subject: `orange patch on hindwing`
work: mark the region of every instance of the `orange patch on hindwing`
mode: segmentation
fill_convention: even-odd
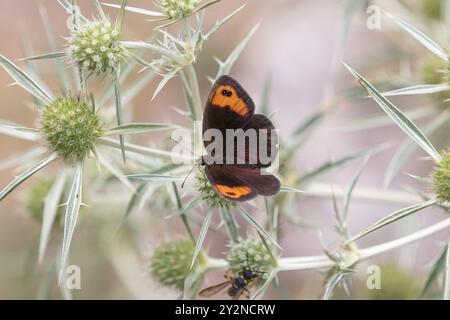
[[[211,104],[217,107],[224,108],[228,107],[232,111],[242,116],[245,116],[249,114],[249,109],[247,105],[239,96],[236,91],[232,86],[228,85],[219,85],[211,99]]]
[[[230,198],[234,199],[238,199],[247,195],[251,193],[251,191],[252,191],[250,187],[242,186],[236,186],[236,187],[217,184],[215,184],[215,187],[218,192],[224,196]]]

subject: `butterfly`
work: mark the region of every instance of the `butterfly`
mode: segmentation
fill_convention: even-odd
[[[250,143],[245,143],[243,152],[238,153],[239,145],[236,138],[228,139],[222,144],[222,148],[217,148],[201,158],[201,165],[205,166],[205,173],[211,185],[218,194],[226,199],[233,201],[246,201],[259,195],[270,196],[277,194],[280,189],[280,181],[273,175],[267,173],[263,170],[271,165],[278,151],[271,148],[276,145],[277,137],[274,126],[268,118],[263,115],[255,114],[255,105],[252,99],[239,83],[229,76],[221,76],[215,83],[210,93],[204,110],[203,129],[204,144],[207,151],[213,140],[205,138],[208,131],[214,130],[226,138],[227,130],[240,130],[245,133],[255,132],[256,147],[251,148]],[[259,150],[264,147],[267,151],[270,161],[263,161]],[[230,150],[232,151],[232,164],[223,160]],[[220,159],[223,161],[210,161],[213,159]]]

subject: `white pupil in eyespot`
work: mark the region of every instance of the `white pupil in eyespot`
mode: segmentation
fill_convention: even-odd
[[[232,96],[232,92],[227,90],[223,90],[222,93],[223,96],[226,96],[231,97]]]

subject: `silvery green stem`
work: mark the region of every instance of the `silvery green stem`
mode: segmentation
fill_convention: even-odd
[[[195,104],[195,103],[188,79],[184,70],[181,70],[179,74],[180,74],[180,78],[183,84],[184,93],[185,93],[186,102],[190,112],[192,120],[195,121],[198,119],[198,115],[196,111]]]
[[[227,261],[223,259],[217,259],[209,257],[207,259],[207,265],[206,269],[208,270],[221,269],[225,269],[229,267],[229,265]]]
[[[185,68],[188,81],[190,85],[190,89],[192,92],[194,103],[195,116],[194,120],[200,120],[200,118],[202,107],[201,93],[200,92],[197,76],[194,66],[191,64]]]
[[[432,235],[450,227],[450,217],[440,222],[401,238],[359,250],[359,260],[365,260],[377,255],[412,243]],[[319,255],[317,256],[291,257],[280,258],[278,262],[279,271],[294,271],[329,268],[337,264],[325,255]],[[208,269],[228,268],[229,266],[225,260],[219,259],[208,258]]]
[[[413,233],[407,236],[391,241],[364,249],[360,249],[361,258],[366,259],[387,251],[403,246],[422,239],[450,227],[450,218],[449,218],[442,221],[431,226]]]
[[[361,188],[355,187],[352,197],[355,199],[371,201],[404,205],[411,205],[423,201],[423,199],[419,195],[404,191],[398,190],[387,190],[371,188]],[[312,184],[304,188],[303,196],[318,197],[330,197],[334,194],[337,198],[341,198],[345,197],[347,188],[346,186],[334,185],[323,183],[312,183]]]

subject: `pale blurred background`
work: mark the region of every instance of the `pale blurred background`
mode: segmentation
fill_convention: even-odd
[[[270,75],[273,83],[270,103],[282,135],[287,135],[307,116],[313,113],[323,102],[342,90],[357,85],[339,61],[344,60],[371,79],[389,79],[393,75],[399,76],[404,63],[413,70],[428,53],[401,31],[393,28],[371,31],[365,27],[365,5],[352,16],[347,38],[342,40],[343,18],[346,1],[318,0],[287,0],[271,1],[249,0],[225,0],[207,10],[206,21],[208,26],[247,2],[246,8],[228,23],[206,43],[197,66],[203,97],[207,96],[209,85],[205,75],[215,75],[216,67],[213,57],[225,58],[256,23],[262,24],[230,73],[242,83],[258,104],[261,98],[265,80]],[[81,223],[76,230],[70,261],[81,266],[83,271],[82,290],[74,293],[75,298],[96,299],[157,299],[177,297],[177,292],[162,287],[146,276],[144,257],[127,252],[127,244],[97,240],[95,225]],[[38,177],[27,182],[0,204],[0,299],[36,299],[42,291],[51,262],[36,267],[36,248],[41,226],[26,213],[23,193]],[[299,172],[306,172],[329,160],[388,141],[397,146],[405,137],[397,127],[390,126],[363,131],[345,132],[337,130],[354,119],[381,113],[374,103],[368,100],[359,100],[354,103],[342,105],[330,115],[298,154],[296,164]],[[30,43],[36,54],[48,52],[47,42],[39,12],[39,6],[45,6],[61,47],[67,34],[65,13],[55,1],[3,0],[0,4],[0,53],[11,59],[23,57],[23,43]],[[450,234],[444,231],[430,239],[380,256],[369,263],[393,265],[400,274],[414,275],[413,281],[420,287],[430,264]],[[153,83],[133,101],[134,119],[141,122],[185,122],[171,107],[184,107],[179,81],[174,78],[155,100],[151,101],[157,81]],[[11,79],[3,69],[0,73],[0,118],[31,126],[36,124],[37,114],[30,106],[30,97],[20,87],[10,85]],[[282,294],[269,293],[268,297],[298,299],[320,297],[323,275],[317,271],[283,273],[281,277]],[[299,228],[282,219],[284,256],[318,255],[322,253],[317,229]],[[359,243],[362,247],[398,237],[443,218],[442,210],[430,209],[362,239]],[[350,230],[355,233],[403,205],[354,200],[350,213]],[[325,231],[335,223],[331,199],[310,197],[299,202],[295,215],[320,222],[320,230]],[[371,157],[359,183],[359,187],[382,189],[384,173],[395,149],[391,148]],[[127,13],[125,20],[125,39],[130,40],[146,39],[154,26],[141,15]],[[0,159],[5,159],[26,150],[32,145],[0,134]],[[331,184],[348,186],[360,165],[357,161],[322,179]],[[365,269],[363,264],[350,289],[351,296],[339,292],[338,298],[368,298],[371,294],[365,287]],[[402,170],[416,175],[429,176],[431,168],[430,161],[419,161],[425,155],[417,150],[413,159]],[[423,105],[433,107],[431,98],[392,99],[403,110]],[[389,187],[399,191],[406,185],[418,187],[422,192],[431,190],[401,173]],[[159,244],[161,231],[156,221],[146,225],[145,237],[149,247]],[[54,91],[58,92],[56,77],[46,63],[37,63],[43,79]],[[220,237],[207,244],[218,258],[224,250],[225,239]],[[90,0],[79,0],[80,7],[87,17],[95,10]],[[11,170],[0,172],[0,186],[6,185],[17,172]],[[47,298],[60,298],[55,278],[50,281]],[[440,149],[448,144],[449,137],[441,134],[432,138]],[[129,0],[131,6],[152,8],[152,1]],[[394,14],[401,6],[395,1],[386,1]],[[218,271],[207,283],[212,284],[222,276]],[[145,138],[140,143],[150,145],[158,143]],[[420,1],[415,1],[417,12],[420,18]],[[106,9],[113,18],[118,11]],[[61,238],[55,231],[55,243]]]

